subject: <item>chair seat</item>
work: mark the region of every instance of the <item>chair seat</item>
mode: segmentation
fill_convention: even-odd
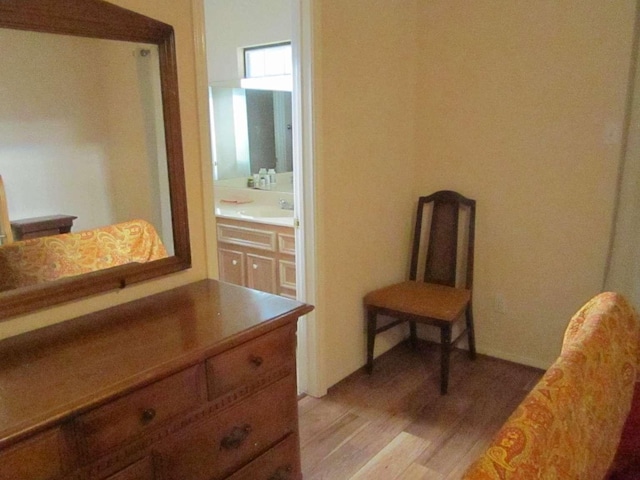
[[[367,294],[364,298],[365,305],[412,315],[450,322],[456,321],[464,311],[471,298],[471,290],[462,289],[436,284],[413,281],[406,281],[376,290]]]

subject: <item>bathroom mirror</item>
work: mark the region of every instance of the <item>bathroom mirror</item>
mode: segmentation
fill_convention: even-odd
[[[246,178],[258,172],[262,168],[275,169],[277,173],[291,172],[293,168],[292,151],[292,115],[291,92],[237,88],[211,87],[210,91],[211,107],[211,115],[213,119],[214,157],[214,180],[227,180],[237,178]]]
[[[3,0],[0,4],[0,51],[4,72],[0,76],[0,171],[6,187],[10,218],[67,214],[76,216],[73,231],[91,229],[127,220],[140,219],[153,224],[168,253],[159,260],[131,263],[0,292],[0,319],[6,318],[189,268],[191,263],[182,145],[174,32],[171,26],[101,0]],[[0,276],[6,266],[0,263]]]

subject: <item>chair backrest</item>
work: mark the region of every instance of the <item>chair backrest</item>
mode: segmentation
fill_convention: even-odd
[[[13,235],[9,218],[8,209],[5,190],[3,180],[0,174],[0,244],[5,244],[13,242]]]
[[[410,280],[417,280],[420,274],[422,281],[455,287],[472,288],[475,232],[475,201],[467,198],[456,192],[443,190],[424,197],[419,197],[411,261]],[[463,257],[458,263],[460,253]]]

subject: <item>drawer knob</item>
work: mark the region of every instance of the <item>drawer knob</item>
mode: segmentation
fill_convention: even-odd
[[[263,364],[263,358],[259,356],[252,355],[250,358],[250,361],[254,366],[259,367]]]
[[[232,260],[232,265],[236,266],[238,263],[238,261],[236,260]]]
[[[225,450],[235,449],[239,448],[246,439],[252,430],[251,426],[247,424],[240,427],[234,427],[230,434],[223,438],[220,443],[221,449],[227,449]]]
[[[284,466],[286,467],[282,467],[278,468],[274,474],[267,479],[269,480],[290,480],[292,477],[292,470],[291,466]]]
[[[155,409],[151,408],[148,408],[143,411],[141,416],[141,420],[143,424],[147,424],[152,421],[155,417],[156,413]]]

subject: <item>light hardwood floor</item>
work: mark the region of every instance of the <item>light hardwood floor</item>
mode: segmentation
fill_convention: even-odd
[[[465,352],[456,350],[452,356],[449,395],[439,395],[439,350],[437,345],[421,343],[415,352],[406,343],[398,346],[376,360],[373,375],[369,376],[362,369],[333,387],[325,397],[318,399],[308,396],[299,400],[301,451],[304,480],[430,480],[459,479],[467,466],[482,452],[493,435],[543,374],[540,370],[480,355],[472,362]]]

